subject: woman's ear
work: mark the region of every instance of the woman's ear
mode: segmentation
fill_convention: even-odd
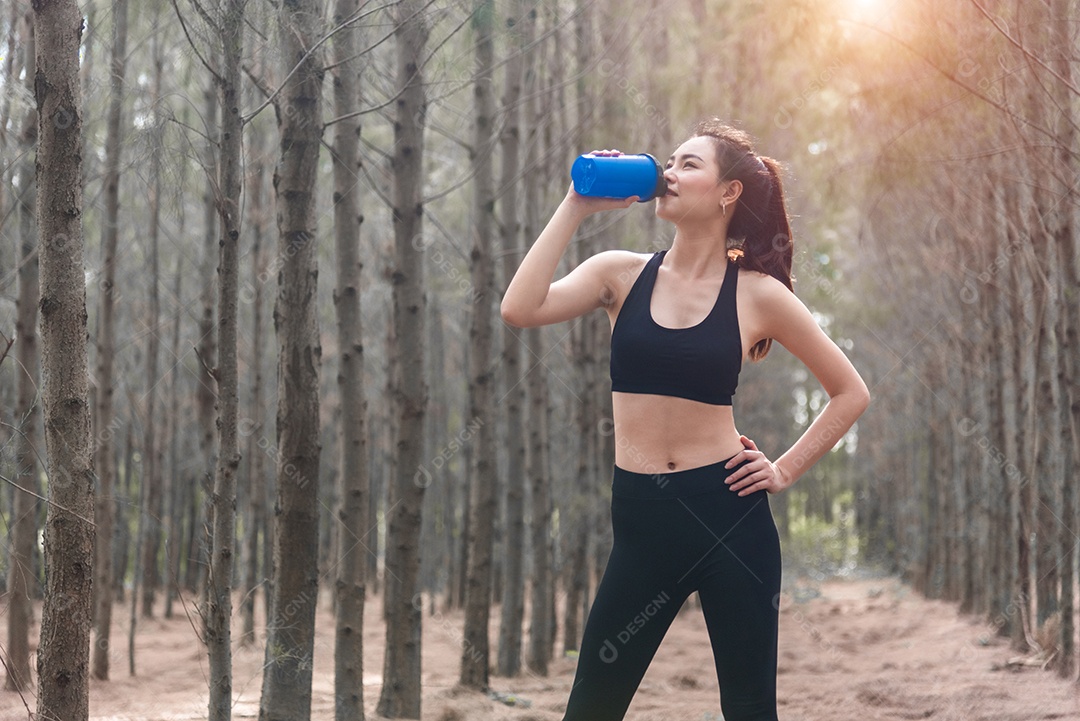
[[[741,195],[743,189],[743,185],[739,179],[733,179],[727,182],[727,186],[724,190],[722,197],[723,202],[729,205],[733,204]]]

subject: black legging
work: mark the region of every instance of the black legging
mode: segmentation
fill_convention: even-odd
[[[611,507],[613,546],[584,630],[578,663],[564,721],[618,721],[623,719],[633,696],[669,626],[686,598],[698,591],[712,647],[721,696],[721,708],[725,721],[777,721],[776,690],[778,608],[781,574],[779,539],[765,490],[740,497],[722,481],[735,470],[722,468],[727,459],[707,466],[662,474],[641,474],[614,467]]]

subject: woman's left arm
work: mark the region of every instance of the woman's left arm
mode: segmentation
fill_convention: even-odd
[[[845,354],[821,329],[808,309],[796,295],[777,280],[771,277],[757,279],[753,300],[763,319],[763,337],[773,338],[803,362],[823,386],[830,398],[822,411],[792,447],[774,462],[769,460],[750,439],[743,436],[744,450],[731,459],[727,465],[733,466],[747,459],[751,461],[735,471],[727,480],[731,488],[743,495],[762,489],[775,493],[790,487],[799,477],[825,455],[848,431],[869,404],[870,396],[866,384]]]

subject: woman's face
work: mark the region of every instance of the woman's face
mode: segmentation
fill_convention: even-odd
[[[705,136],[698,136],[689,139],[680,145],[666,162],[665,177],[668,184],[668,193],[658,198],[655,212],[658,217],[674,222],[712,219],[721,214],[721,206],[728,183],[719,183],[720,172],[716,159],[715,141]],[[729,217],[733,209],[729,200],[727,209]]]

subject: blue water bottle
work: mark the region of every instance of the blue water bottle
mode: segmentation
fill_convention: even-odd
[[[663,166],[650,154],[624,154],[608,156],[589,153],[580,155],[573,163],[571,173],[575,191],[582,196],[616,198],[640,197],[638,202],[645,202],[666,194],[667,188]]]

